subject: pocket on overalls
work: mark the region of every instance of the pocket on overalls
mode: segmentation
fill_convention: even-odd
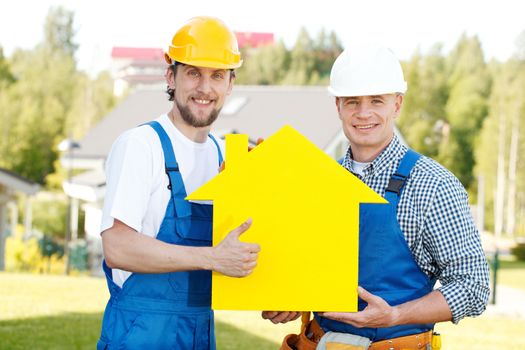
[[[184,245],[199,246],[212,246],[212,227],[211,222],[209,218],[201,218],[193,216],[189,216],[187,217],[180,217],[176,219],[175,223],[176,233],[183,242]]]
[[[182,271],[169,274],[169,282],[176,293],[191,293],[193,298],[189,298],[189,304],[201,305],[208,302],[209,296],[211,293],[211,271],[203,270],[197,270],[193,271]],[[175,223],[176,233],[179,238],[179,244],[190,246],[204,247],[212,245],[212,227],[210,218],[202,218],[194,216],[178,218]]]
[[[125,350],[140,349],[148,349],[152,350],[159,349],[183,349],[182,344],[178,344],[177,333],[173,331],[179,326],[178,315],[174,314],[152,313],[144,313],[137,317],[121,342],[119,349]]]
[[[102,343],[106,343],[106,349],[127,349],[126,347],[122,347],[122,344],[134,327],[136,321],[140,316],[139,312],[125,310],[117,308],[113,309],[114,315],[114,322],[110,331],[111,335],[109,342],[105,342],[105,340],[102,336],[101,339]]]

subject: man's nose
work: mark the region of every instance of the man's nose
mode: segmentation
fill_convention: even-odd
[[[211,82],[209,77],[203,76],[202,76],[199,81],[199,83],[197,87],[197,90],[202,93],[206,94],[210,92],[211,92]]]
[[[371,109],[369,104],[367,103],[359,103],[355,111],[355,116],[359,117],[366,118],[371,116]]]

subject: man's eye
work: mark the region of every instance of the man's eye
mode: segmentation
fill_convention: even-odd
[[[224,74],[222,73],[215,73],[213,76],[214,79],[221,80],[224,78]]]
[[[198,71],[194,70],[190,70],[188,73],[188,75],[192,76],[193,77],[198,77],[200,75]]]

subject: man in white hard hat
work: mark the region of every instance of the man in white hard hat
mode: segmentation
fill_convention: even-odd
[[[367,204],[361,207],[360,217],[359,266],[359,312],[353,313],[326,312],[317,314],[308,328],[310,339],[319,339],[325,332],[332,332],[330,339],[342,335],[338,342],[358,345],[365,349],[418,349],[433,346],[437,348],[437,337],[432,335],[434,323],[446,321],[459,322],[463,317],[479,315],[485,310],[489,295],[489,272],[487,262],[481,246],[480,237],[471,215],[466,191],[456,177],[438,163],[407,148],[394,133],[394,120],[399,116],[407,86],[400,63],[389,49],[375,45],[343,51],[332,67],[329,91],[335,98],[335,102],[344,132],[350,143],[346,156],[341,160],[343,166],[388,200],[388,205]],[[280,312],[263,312],[263,316],[275,323],[286,322],[297,317],[298,313]],[[434,290],[434,284],[438,279],[442,285]],[[322,338],[318,350],[326,343]]]

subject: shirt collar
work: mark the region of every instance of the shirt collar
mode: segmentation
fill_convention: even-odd
[[[388,167],[393,165],[392,160],[400,158],[406,151],[406,147],[400,142],[400,140],[395,133],[392,140],[386,148],[364,169],[365,177],[372,175],[376,175],[380,174],[385,171]],[[345,156],[342,164],[348,171],[352,172],[352,153],[350,145]]]

